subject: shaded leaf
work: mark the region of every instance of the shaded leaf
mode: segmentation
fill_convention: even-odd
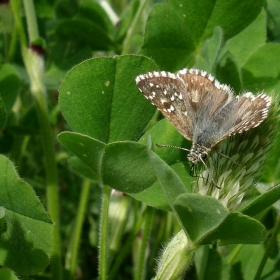
[[[194,45],[188,29],[183,20],[172,7],[164,4],[159,4],[154,6],[147,20],[145,32],[144,42],[141,53],[154,59],[163,70],[174,71],[179,69],[185,66],[194,50]]]
[[[108,34],[98,25],[88,20],[82,19],[67,19],[62,21],[61,21],[56,31],[58,37],[62,38],[65,40],[71,40],[76,44],[80,46],[84,46],[86,45],[95,50],[107,50],[112,49],[114,45],[113,41],[109,38]]]
[[[253,244],[260,243],[264,240],[266,233],[264,226],[256,220],[237,212],[230,213],[219,201],[214,198],[197,194],[183,194],[178,197],[175,202],[175,208],[181,220],[183,225],[191,240],[196,244],[209,244],[219,240],[219,245],[238,244]]]
[[[69,159],[68,162],[72,170],[82,177],[88,178],[99,183],[98,179],[95,172],[86,164],[80,159],[79,158],[74,156]]]
[[[234,56],[238,66],[241,67],[254,52],[260,47],[265,44],[266,40],[266,15],[263,9],[262,11],[258,16],[251,24],[238,34],[227,41],[222,51],[231,53]],[[250,40],[250,44],[243,43]]]
[[[58,135],[58,139],[63,145],[77,156],[81,160],[91,169],[91,179],[94,179],[100,182],[101,176],[101,165],[102,157],[104,153],[105,149],[105,144],[99,141],[88,136],[76,133],[68,132],[64,132]],[[81,165],[80,168],[84,168]]]
[[[223,32],[221,28],[220,27],[216,27],[213,32],[213,33],[212,37],[206,40],[205,41],[202,46],[197,55],[196,61],[193,67],[202,70],[206,71],[209,73],[213,72],[214,67],[217,60],[218,55],[223,42]]]
[[[102,162],[102,175],[103,183],[108,185],[113,188],[123,192],[134,193],[140,192],[149,187],[156,181],[156,177],[153,170],[150,165],[148,152],[148,148],[146,146],[136,143],[126,141],[128,142],[117,142],[109,144],[106,147]]]
[[[241,204],[238,210],[244,214],[252,217],[257,215],[257,214],[271,206],[280,199],[280,184],[277,185],[266,192],[253,199],[249,201],[244,205]]]
[[[12,65],[7,64],[3,64],[0,69],[0,96],[3,100],[8,114],[9,114],[15,101],[20,89],[20,79],[17,72],[16,71]]]
[[[193,40],[197,43],[203,41],[212,35],[213,31],[216,26],[220,26],[224,32],[225,40],[226,40],[237,34],[252,22],[259,14],[264,4],[263,0],[254,1],[254,0],[245,1],[241,2],[237,0],[226,1],[220,0],[213,0],[207,1],[201,0],[195,1],[189,0],[185,1],[181,0],[169,0],[170,5],[175,9],[184,21],[191,33]]]
[[[1,97],[0,98],[0,133],[3,130],[6,124],[7,117],[5,105]]]
[[[257,91],[261,91],[265,90],[267,92],[275,91],[276,93],[280,92],[280,84],[279,80],[280,74],[280,61],[274,58],[280,57],[280,45],[275,43],[267,43],[261,47],[255,52],[250,57],[243,66],[242,71],[242,77],[244,82],[243,87],[248,90]]]
[[[19,278],[15,275],[13,271],[7,268],[1,268],[0,271],[0,279],[5,280],[14,280],[23,279],[21,278],[23,277]]]
[[[175,202],[175,208],[183,224],[185,229],[189,236],[192,241],[198,243],[207,235],[212,232],[219,227],[229,214],[228,210],[217,200],[211,197],[205,196],[198,194],[183,194],[178,196]]]
[[[0,181],[0,205],[5,208],[5,220],[7,224],[7,229],[0,237],[1,246],[0,247],[0,262],[2,266],[9,267],[14,271],[21,274],[33,274],[42,271],[48,264],[52,249],[52,223],[41,203],[30,186],[19,178],[13,165],[7,158],[0,156],[0,168],[1,172]]]

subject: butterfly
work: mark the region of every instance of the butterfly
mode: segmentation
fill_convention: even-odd
[[[140,75],[136,77],[136,83],[139,89],[150,102],[158,108],[162,113],[186,139],[192,141],[192,146],[187,156],[188,160],[194,164],[201,162],[206,166],[205,160],[212,148],[224,139],[230,136],[247,131],[258,126],[267,118],[269,108],[271,104],[271,97],[263,93],[255,96],[250,92],[246,92],[240,95],[234,95],[233,91],[228,85],[222,84],[211,75],[204,71],[186,68],[175,74],[164,71],[159,72],[155,71]]]

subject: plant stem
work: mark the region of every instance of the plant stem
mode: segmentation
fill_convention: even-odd
[[[20,11],[21,3],[19,0],[12,0],[10,1],[14,16],[15,22],[15,26],[17,30],[18,34],[20,38],[20,42],[22,51],[23,53],[23,48],[26,48],[27,43],[26,42],[25,32],[23,27],[20,15]]]
[[[138,218],[136,223],[133,227],[133,232],[131,232],[124,246],[122,246],[122,250],[119,253],[116,259],[113,264],[112,268],[110,271],[110,273],[108,279],[111,280],[115,279],[115,275],[116,275],[122,263],[127,256],[131,250],[132,244],[140,230],[143,223],[144,223],[145,217],[145,213],[147,210],[147,208],[145,208],[145,210],[139,216],[137,215]]]
[[[41,135],[45,157],[46,176],[47,198],[48,211],[53,222],[54,222],[53,243],[53,252],[51,260],[52,278],[56,280],[62,279],[62,265],[61,261],[60,230],[59,205],[58,187],[57,176],[57,169],[55,157],[54,144],[54,139],[50,123],[48,117],[48,113],[46,105],[46,100],[44,100],[42,91],[36,91],[32,92],[36,95],[36,105],[37,113],[40,125]]]
[[[123,45],[123,49],[122,54],[129,54],[132,45],[133,37],[139,21],[141,15],[144,7],[147,1],[148,0],[142,0],[141,2],[140,0],[140,5],[132,22],[130,27],[127,32],[127,34],[124,40]]]
[[[262,259],[255,276],[254,280],[256,280],[261,279],[261,275],[268,258],[273,247],[277,241],[277,236],[280,230],[280,216],[278,216],[276,220],[276,224],[275,225],[270,239],[267,245],[266,250],[264,254]]]
[[[238,244],[240,245],[235,246],[234,250],[233,250],[228,258],[227,262],[228,264],[232,264],[234,261],[234,260],[239,253],[243,247],[244,245],[242,244]]]
[[[135,280],[141,280],[145,279],[146,261],[146,252],[150,234],[153,220],[155,211],[152,207],[148,207],[146,212],[145,214],[145,218],[144,227],[142,231],[141,245],[138,258],[137,259],[137,263],[135,276]]]
[[[107,263],[109,258],[108,257],[108,230],[109,232],[108,219],[109,205],[111,189],[108,185],[103,185],[103,194],[101,212],[100,223],[99,244],[100,251],[99,252],[99,279],[102,280],[108,279],[107,278],[108,273],[107,268],[108,270]]]
[[[7,59],[8,57],[7,61],[10,63],[13,62],[15,56],[17,43],[17,32],[16,28],[13,28],[12,34],[11,41],[8,52]]]
[[[27,47],[25,35],[20,15],[20,6],[21,2],[17,0],[12,0],[11,2],[16,23],[20,38],[21,48],[23,58],[30,80],[30,89],[35,101],[36,109],[40,127],[42,143],[45,159],[46,183],[48,207],[48,211],[53,222],[54,222],[53,241],[53,248],[51,261],[52,279],[58,280],[62,279],[61,247],[60,244],[60,230],[59,207],[58,187],[57,176],[57,170],[54,146],[54,136],[50,122],[49,117],[45,86],[43,81],[44,67],[44,60],[42,56]],[[32,24],[32,27],[28,26],[29,35],[33,42],[37,39],[33,36],[38,36],[38,29],[35,12],[33,0],[24,0],[25,15],[26,15],[28,25]]]
[[[34,6],[33,0],[23,0],[26,17],[29,38],[29,42],[31,42],[31,43],[38,39],[39,39],[39,34],[37,25],[36,14]]]
[[[71,279],[76,279],[77,261],[78,257],[79,247],[81,236],[82,227],[84,220],[87,205],[90,188],[91,183],[89,179],[84,179],[80,198],[75,224],[72,236],[69,250],[66,255],[66,269],[70,271],[70,275]]]
[[[100,6],[104,9],[111,21],[113,25],[116,25],[119,21],[120,20],[118,16],[112,8],[110,4],[109,4],[107,0],[99,0],[99,2]]]

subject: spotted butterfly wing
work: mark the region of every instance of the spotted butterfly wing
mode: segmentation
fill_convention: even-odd
[[[162,71],[163,72],[151,72],[147,74],[141,75],[136,78],[136,83],[140,90],[149,101],[159,109],[166,118],[171,121],[180,133],[188,140],[192,140],[193,123],[193,119],[187,115],[190,111],[188,102],[184,95],[185,91],[185,86],[182,80],[177,78],[174,74]]]
[[[209,129],[213,128],[212,129],[212,138],[210,142],[212,141],[212,147],[225,138],[236,134],[244,132],[248,130],[256,127],[261,124],[268,114],[268,110],[271,104],[271,98],[263,93],[255,97],[251,92],[247,92],[242,95],[236,96],[224,107],[219,111],[213,117],[211,125]],[[215,131],[214,127],[216,123],[220,124]]]
[[[170,120],[180,133],[186,138],[193,141],[193,134],[199,125],[198,120],[202,123],[211,118],[215,111],[222,105],[226,104],[227,100],[232,97],[232,93],[228,87],[224,87],[221,92],[213,83],[214,78],[205,72],[201,75],[197,75],[197,70],[193,73],[185,70],[180,71],[177,75],[164,71],[160,72],[151,72],[147,74],[141,75],[136,78],[137,85],[146,98],[160,110],[166,118]],[[214,98],[217,102],[215,103],[210,101]],[[207,75],[211,78],[206,78]],[[202,91],[204,95],[201,94]]]
[[[264,94],[261,94],[255,97],[253,94],[248,92],[240,96],[233,96],[232,90],[226,85],[220,84],[212,75],[208,74],[204,71],[193,69],[183,69],[176,75],[165,71],[157,72],[150,72],[143,75],[139,75],[136,79],[137,85],[146,98],[160,110],[173,124],[182,135],[193,142],[193,146],[197,144],[206,148],[211,148],[226,137],[248,130],[257,126],[267,117],[268,109],[271,103],[271,98]]]

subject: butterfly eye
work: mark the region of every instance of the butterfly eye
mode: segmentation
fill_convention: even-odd
[[[205,153],[201,155],[201,157],[203,160],[206,159],[207,155],[207,153],[206,155]]]

